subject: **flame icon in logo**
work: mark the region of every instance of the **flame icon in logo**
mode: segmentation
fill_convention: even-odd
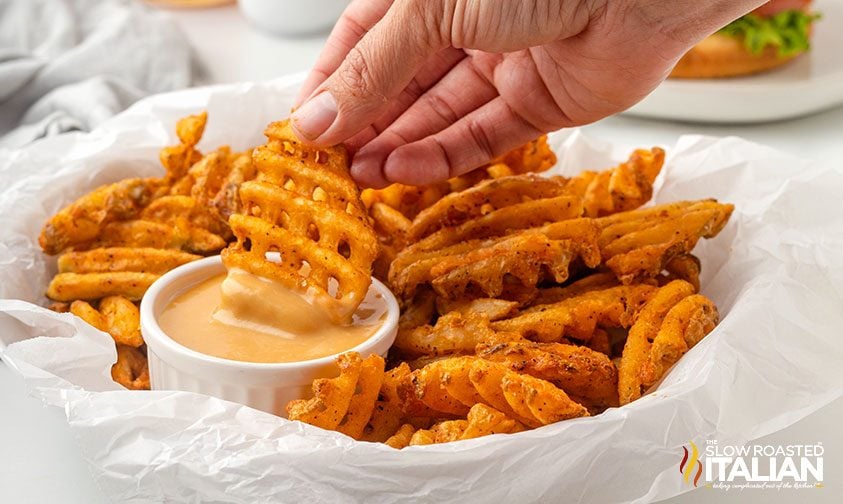
[[[696,488],[702,473],[702,464],[699,458],[699,452],[697,447],[693,441],[689,441],[691,448],[690,453],[688,448],[683,446],[684,455],[680,463],[679,469],[686,484],[688,484],[696,466],[696,473],[693,479],[693,484]]]

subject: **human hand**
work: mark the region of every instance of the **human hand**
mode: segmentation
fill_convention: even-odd
[[[462,174],[544,133],[561,128],[586,124],[629,108],[655,88],[687,50],[711,32],[760,5],[765,0],[625,0],[354,0],[337,24],[315,66],[301,90],[291,122],[301,139],[319,145],[347,144],[355,153],[350,172],[362,186],[382,187],[393,182],[425,184]]]

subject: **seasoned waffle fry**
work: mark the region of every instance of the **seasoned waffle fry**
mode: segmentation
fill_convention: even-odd
[[[536,200],[560,196],[564,190],[565,179],[558,177],[548,178],[530,174],[522,175],[484,181],[463,191],[449,194],[421,212],[414,220],[407,233],[410,242],[414,242],[440,229],[447,227],[454,227],[498,210],[530,200]]]
[[[385,361],[378,355],[373,355],[363,360],[358,381],[354,392],[345,415],[337,427],[338,431],[356,439],[361,437],[365,428],[372,417],[378,395],[380,391],[384,375]]]
[[[484,359],[504,364],[512,370],[550,382],[576,398],[587,401],[589,405],[616,406],[618,402],[617,391],[617,371],[614,365],[606,355],[594,351],[586,347],[552,343],[537,343],[526,341],[515,341],[503,343],[480,345],[476,354]]]
[[[519,303],[503,299],[489,298],[450,300],[443,298],[437,298],[436,303],[436,308],[440,315],[445,315],[455,311],[465,317],[475,316],[479,315],[487,317],[490,322],[506,318],[514,314],[518,310]]]
[[[622,282],[629,283],[642,278],[655,278],[674,256],[690,253],[700,238],[710,238],[717,235],[725,225],[734,209],[733,205],[717,203],[714,199],[692,202],[681,202],[616,214],[595,220],[601,230],[599,242],[604,262]]]
[[[680,254],[667,261],[665,268],[666,275],[662,275],[659,279],[660,283],[666,284],[670,281],[678,279],[684,280],[692,284],[696,292],[699,292],[700,284],[701,262],[697,257],[691,254]]]
[[[127,299],[121,296],[108,296],[101,300],[98,308],[105,322],[107,328],[107,332],[113,337],[116,343],[137,348],[144,344],[140,329],[140,314],[136,305]]]
[[[138,214],[142,208],[152,200],[154,192],[162,183],[157,179],[127,179],[116,183],[100,187],[64,208],[51,218],[45,225],[39,237],[39,243],[45,253],[53,255],[93,240],[99,235],[106,224],[120,220],[132,218]]]
[[[139,300],[151,284],[160,276],[152,273],[130,272],[103,272],[101,273],[59,273],[53,278],[48,287],[46,295],[52,300],[64,302],[71,302],[75,300],[91,300],[98,299],[108,296],[122,296],[133,301]]]
[[[529,426],[535,427],[563,419],[587,415],[585,408],[574,402],[561,390],[546,381],[511,371],[504,365],[473,357],[459,357],[438,361],[413,372],[413,389],[417,398],[432,409],[448,414],[466,415],[470,407],[478,403],[486,404]]]
[[[313,381],[313,398],[308,400],[296,400],[289,403],[286,408],[289,420],[297,420],[326,429],[335,430],[347,413],[352,400],[354,396],[363,365],[363,361],[358,353],[344,353],[336,359],[341,373],[337,378],[327,379],[318,379]]]
[[[719,313],[713,302],[704,296],[696,294],[685,298],[668,311],[660,328],[653,341],[649,356],[649,365],[646,370],[643,382],[645,386],[649,386],[657,382],[666,372],[675,363],[691,348],[695,345],[705,336],[712,331],[719,321]]]
[[[201,258],[201,256],[175,250],[144,248],[112,247],[114,248],[100,248],[82,252],[71,252],[61,255],[58,259],[58,268],[60,273],[79,273],[124,272],[138,272],[158,274],[162,274],[178,266]]]
[[[635,209],[647,202],[652,196],[652,184],[663,166],[665,154],[662,149],[654,148],[650,150],[637,150],[632,153],[627,161],[614,168],[598,172],[586,171],[571,179],[566,186],[568,194],[577,196],[582,202],[585,211],[584,215],[590,217],[599,217]]]
[[[117,361],[111,368],[112,379],[116,382],[131,390],[150,390],[150,385],[147,358],[145,354],[140,349],[129,346],[117,344]]]
[[[516,332],[529,339],[541,342],[557,342],[566,337],[584,341],[591,339],[598,325],[606,327],[630,327],[636,314],[658,289],[649,285],[639,284],[635,285],[612,287],[605,289],[590,291],[564,299],[556,303],[530,307],[511,319],[501,320],[492,323],[492,328],[498,331]]]
[[[489,240],[472,240],[438,250],[425,251],[413,246],[406,248],[394,261],[390,270],[389,283],[396,295],[406,298],[412,296],[419,285],[429,283],[441,298],[459,298],[472,286],[485,296],[498,297],[505,291],[504,283],[507,278],[516,279],[524,286],[535,293],[538,281],[549,279],[563,283],[568,277],[568,267],[572,260],[580,258],[589,267],[598,266],[600,258],[596,243],[597,229],[590,219],[573,219]]]
[[[201,159],[201,153],[194,148],[202,137],[207,120],[207,113],[203,112],[196,115],[188,116],[179,120],[176,125],[176,132],[180,142],[178,145],[164,148],[160,153],[160,162],[167,172],[166,177],[168,184],[172,184],[186,175],[190,167]]]
[[[498,332],[491,329],[488,317],[483,314],[463,314],[456,311],[447,314],[439,318],[434,326],[426,325],[406,331],[399,330],[393,346],[404,355],[417,355],[434,356],[458,353],[473,353],[476,346],[480,344],[493,344],[506,341],[513,341],[523,339],[516,333],[510,333]]]
[[[336,321],[348,322],[369,288],[372,263],[377,255],[377,243],[355,185],[348,173],[347,156],[343,149],[314,150],[301,145],[286,122],[270,124],[266,132],[269,142],[255,150],[254,160],[260,174],[257,180],[244,183],[240,189],[245,214],[233,214],[229,222],[238,241],[223,251],[223,261],[228,268],[240,268],[311,296],[319,303],[324,305]],[[280,251],[281,262],[271,262],[265,257],[269,251]],[[302,268],[306,263],[309,267],[306,273]]]
[[[180,249],[191,253],[209,255],[218,252],[227,244],[222,237],[204,229],[185,223],[185,227],[146,220],[131,220],[124,222],[117,222],[106,225],[97,240],[90,244],[90,248],[106,248],[117,247],[140,248]]]
[[[409,446],[412,439],[417,429],[411,424],[403,424],[396,433],[387,439],[384,443],[393,448],[400,449]]]
[[[651,346],[668,312],[682,300],[694,294],[694,286],[682,280],[676,280],[659,289],[644,306],[631,327],[626,341],[618,370],[618,386],[620,405],[626,404],[640,397],[643,387],[648,386],[647,371]]]

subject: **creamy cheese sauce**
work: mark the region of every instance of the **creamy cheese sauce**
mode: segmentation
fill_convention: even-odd
[[[356,311],[351,325],[335,325],[326,311],[311,303],[303,296],[271,281],[233,268],[228,274],[221,274],[204,281],[175,297],[158,317],[159,326],[169,337],[186,347],[208,355],[239,361],[272,363],[304,361],[347,351],[369,338],[383,324],[387,310],[385,300],[372,289]]]

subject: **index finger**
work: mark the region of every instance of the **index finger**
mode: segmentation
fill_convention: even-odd
[[[312,94],[314,90],[336,71],[349,52],[362,38],[385,14],[395,0],[354,0],[348,6],[332,30],[323,49],[295,99],[293,109],[297,108]]]

